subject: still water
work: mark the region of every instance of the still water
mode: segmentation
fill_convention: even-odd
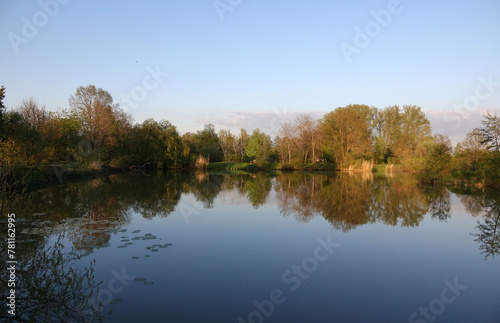
[[[111,322],[500,322],[500,194],[494,191],[472,191],[420,185],[413,177],[378,177],[371,174],[322,173],[222,174],[169,172],[157,174],[116,175],[84,182],[60,185],[25,194],[12,209],[17,218],[17,257],[29,259],[30,251],[54,243],[61,234],[65,251],[83,256],[73,265],[83,270],[95,259],[95,282],[102,281],[99,292],[86,301],[101,300],[104,306],[101,312]]]

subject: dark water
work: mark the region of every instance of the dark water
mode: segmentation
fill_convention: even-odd
[[[117,322],[500,322],[500,194],[494,191],[474,192],[419,185],[412,177],[378,177],[371,175],[282,173],[273,175],[257,174],[210,175],[178,172],[144,176],[118,175],[81,183],[63,185],[30,193],[13,209],[18,219],[18,251],[28,253],[39,245],[52,243],[58,234],[63,233],[66,247],[84,255],[76,264],[82,268],[95,258],[95,281],[103,281],[98,298],[104,302],[106,312],[113,311],[106,321]]]

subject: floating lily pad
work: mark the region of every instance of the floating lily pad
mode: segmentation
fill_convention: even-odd
[[[142,283],[145,285],[151,285],[155,284],[151,281],[146,281]]]
[[[129,239],[125,239],[121,240],[121,242],[128,242],[131,240]]]
[[[160,251],[157,249],[152,249],[149,251],[154,252]]]
[[[148,258],[150,257],[150,255],[146,255],[143,257]]]
[[[142,230],[135,230],[130,233],[138,233]]]
[[[136,259],[136,260],[140,258],[135,256],[133,257],[132,258],[132,259]]]
[[[132,245],[134,243],[130,242],[126,242],[128,243],[125,243],[125,245]]]
[[[118,304],[122,302],[122,299],[116,298],[114,299],[112,299],[110,303],[112,305]]]
[[[136,277],[138,278],[133,279],[138,282],[142,282],[146,281],[146,279],[141,277]]]
[[[139,240],[142,238],[140,237],[135,237],[130,240]]]
[[[116,248],[125,248],[129,246],[126,245],[121,245]]]

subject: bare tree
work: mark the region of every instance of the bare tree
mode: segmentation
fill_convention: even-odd
[[[287,150],[288,154],[288,162],[290,162],[292,158],[292,151],[296,143],[296,127],[292,124],[288,122],[284,123],[283,122],[279,131],[279,135],[282,140],[282,142],[285,146]]]

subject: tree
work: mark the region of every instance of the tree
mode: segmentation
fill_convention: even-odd
[[[234,151],[239,162],[244,162],[246,157],[245,146],[247,145],[248,141],[248,134],[246,130],[244,129],[240,129],[240,132],[237,138],[235,136],[235,139],[233,143],[234,147]]]
[[[401,134],[401,115],[400,111],[399,106],[395,105],[396,106],[390,106],[379,112],[377,120],[377,128],[378,137],[381,138],[385,148],[388,149],[394,149],[398,144],[400,140]]]
[[[464,140],[461,144],[462,154],[468,162],[472,167],[474,169],[476,169],[481,158],[483,154],[487,150],[485,150],[487,146],[485,142],[485,139],[483,135],[481,129],[476,128],[468,132]]]
[[[0,87],[0,131],[1,129],[3,120],[3,116],[5,108],[3,101],[5,97],[5,90],[6,90],[4,86]]]
[[[488,112],[486,116],[485,115],[485,120],[482,120],[483,128],[480,129],[481,133],[483,137],[482,144],[486,144],[488,150],[500,151],[500,116],[496,115],[492,115]]]
[[[196,148],[196,153],[201,154],[205,156],[210,155],[210,162],[215,162],[222,161],[223,157],[224,157],[220,145],[218,136],[216,132],[213,124],[206,124],[203,130],[197,132],[194,136],[194,141]]]
[[[116,137],[113,136],[113,130],[120,126],[118,121],[124,119],[124,114],[113,101],[112,96],[106,91],[101,88],[97,88],[93,85],[78,87],[75,94],[69,98],[69,103],[72,108],[74,113],[79,117],[81,124],[81,129],[82,133],[93,149],[98,149],[106,144],[113,146],[116,142]]]
[[[334,156],[340,165],[346,166],[355,159],[367,157],[371,151],[371,140],[368,129],[368,125],[364,116],[360,114],[357,110],[351,107],[340,107],[326,114],[320,122],[322,128],[323,140],[325,149]]]
[[[400,145],[405,146],[413,152],[415,151],[419,143],[431,137],[431,130],[430,123],[426,116],[424,112],[422,112],[420,107],[413,105],[403,105],[403,112],[401,116],[401,140]]]
[[[288,156],[288,163],[290,163],[292,159],[292,150],[293,150],[296,143],[296,135],[297,127],[294,127],[292,123],[287,122],[283,122],[285,123],[282,123],[279,132],[280,139],[280,144],[287,148],[286,149]]]
[[[232,154],[233,157],[236,152],[235,153],[236,144],[235,146],[236,138],[231,134],[230,130],[221,129],[219,132],[219,144],[221,148],[224,157],[224,161],[228,162],[230,159]]]
[[[295,123],[296,132],[298,136],[297,139],[297,144],[299,148],[302,153],[303,162],[306,163],[310,155],[314,163],[316,156],[316,151],[318,147],[320,140],[320,136],[317,122],[311,116],[307,115],[297,116]]]
[[[428,141],[424,144],[426,149],[420,169],[423,179],[432,182],[439,180],[444,178],[449,168],[451,157],[452,148],[450,139],[445,135],[437,134],[432,141]]]
[[[258,128],[257,127],[249,138],[248,144],[246,145],[245,149],[247,156],[251,157],[255,157],[256,161],[259,163],[263,163],[270,160],[269,159],[272,153],[272,142],[270,136],[262,132]]]
[[[138,126],[137,133],[137,141],[138,160],[142,163],[151,163],[154,167],[166,169],[178,168],[182,166],[183,156],[183,149],[181,139],[175,127],[168,121],[164,120],[157,122],[152,119],[148,119]]]

